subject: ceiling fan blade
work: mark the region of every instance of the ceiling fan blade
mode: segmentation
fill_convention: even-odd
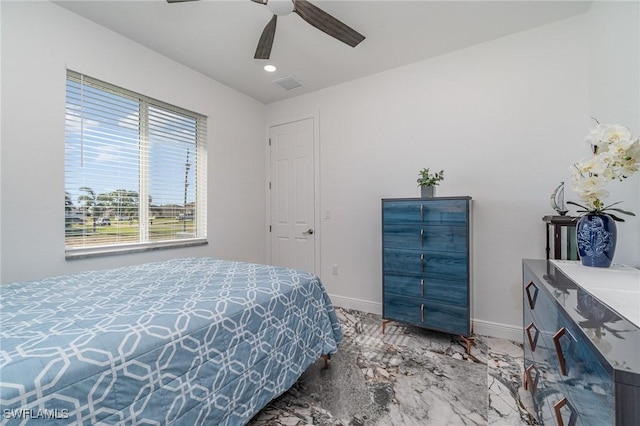
[[[274,39],[276,29],[277,19],[277,15],[274,14],[271,19],[265,27],[259,40],[254,57],[254,59],[269,59]]]
[[[179,3],[184,2],[197,1],[199,0],[165,0],[169,3]]]
[[[356,46],[366,38],[356,31],[324,11],[305,0],[294,0],[294,12],[298,14],[304,20],[318,29],[352,47]]]

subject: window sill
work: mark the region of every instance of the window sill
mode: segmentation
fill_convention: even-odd
[[[139,243],[114,247],[95,247],[72,249],[65,250],[65,259],[70,260],[81,259],[104,256],[137,253],[166,249],[181,248],[199,246],[208,244],[207,239],[190,239],[182,241],[175,241],[155,243]]]

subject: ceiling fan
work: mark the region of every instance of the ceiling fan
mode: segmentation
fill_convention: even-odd
[[[264,29],[258,43],[254,57],[254,59],[269,59],[273,44],[278,16],[283,16],[293,12],[300,16],[303,20],[320,30],[342,42],[352,47],[356,46],[366,38],[364,36],[332,16],[306,0],[250,0],[256,3],[266,5],[273,14],[273,16]],[[168,3],[177,3],[198,0],[167,0]]]

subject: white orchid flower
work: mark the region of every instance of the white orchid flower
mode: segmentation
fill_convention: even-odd
[[[640,169],[640,140],[634,136],[628,128],[617,124],[598,124],[591,129],[585,139],[590,146],[593,155],[584,158],[570,167],[572,179],[574,183],[573,188],[583,201],[585,205],[568,202],[584,208],[578,212],[600,213],[611,210],[621,213],[632,215],[634,214],[614,207],[617,203],[606,205],[601,201],[610,195],[604,188],[610,180],[623,180],[632,175]],[[608,212],[616,221],[624,221]]]

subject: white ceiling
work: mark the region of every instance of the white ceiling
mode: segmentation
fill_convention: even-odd
[[[515,0],[507,1],[468,1],[446,0],[381,1],[357,0],[344,1],[310,0],[314,4],[364,35],[366,39],[355,48],[351,48],[309,25],[295,14],[279,17],[270,63],[279,67],[274,74],[262,70],[267,61],[253,59],[256,46],[263,29],[272,16],[267,7],[249,0],[205,0],[170,4],[163,0],[98,0],[70,1],[60,0],[55,3],[71,11],[254,98],[265,104],[306,93],[439,55],[586,12],[591,1],[548,0],[538,1]],[[272,82],[277,78],[294,75],[304,86],[287,91]]]

